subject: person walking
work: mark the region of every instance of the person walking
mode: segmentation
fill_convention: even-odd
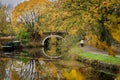
[[[81,48],[82,47],[84,46],[84,41],[85,40],[81,39],[80,44]]]

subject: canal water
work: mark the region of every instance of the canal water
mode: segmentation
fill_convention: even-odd
[[[91,67],[83,64],[83,63],[78,62],[72,59],[65,59],[61,57],[62,58],[55,59],[57,58],[53,59],[49,58],[42,53],[40,48],[34,49],[26,49],[19,51],[9,52],[5,52],[1,51],[0,54],[0,80],[114,80],[115,77],[109,74],[106,74],[102,72],[97,71]]]

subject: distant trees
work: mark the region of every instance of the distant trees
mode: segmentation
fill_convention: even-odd
[[[3,34],[5,33],[6,25],[6,23],[7,25],[6,20],[5,8],[0,2],[0,33]]]
[[[11,35],[13,34],[12,27],[11,28],[11,24],[10,21],[11,23],[10,18],[11,17],[9,12],[10,8],[10,6],[5,6],[1,4],[1,1],[0,3],[0,36]],[[8,19],[9,17],[9,21]]]

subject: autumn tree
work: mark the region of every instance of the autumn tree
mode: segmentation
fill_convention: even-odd
[[[5,34],[6,24],[6,19],[5,8],[0,2],[0,33]]]
[[[59,2],[49,2],[49,4],[48,2],[46,7],[42,12],[42,17],[40,19],[41,24],[42,22],[41,26],[43,29],[44,30],[48,32],[62,32],[60,31],[64,32],[68,30],[65,28],[67,27],[63,26],[64,20],[62,19],[66,16],[69,16],[69,14],[61,9],[60,7],[61,3]]]
[[[119,38],[118,36],[114,36],[113,34],[114,32],[113,31],[117,32],[119,30],[118,26],[119,28],[119,16],[120,18],[119,14],[118,16],[119,10],[120,5],[119,7],[119,1],[115,0],[106,0],[102,1],[102,0],[101,1],[99,0],[97,6],[93,9],[90,10],[93,12],[92,15],[95,20],[95,22],[93,23],[98,24],[98,26],[92,25],[95,26],[91,29],[95,30],[92,32],[94,32],[97,37],[98,35],[96,42],[97,42],[96,45],[98,47],[104,49],[108,51],[109,55],[114,56],[115,56],[114,51],[114,42],[120,43],[119,42],[117,39]],[[119,35],[119,33],[115,33],[117,35]],[[116,16],[118,17],[115,17]]]
[[[10,13],[10,9],[11,11],[10,7],[11,9],[10,5],[5,6],[0,3],[0,13],[1,11],[0,16],[0,33],[4,35],[4,36],[7,35],[12,35],[13,33],[11,25],[11,23],[10,16],[11,18]],[[8,21],[8,19],[9,19],[9,20]]]
[[[45,6],[45,3],[48,1],[44,0],[29,0],[31,1],[27,1],[20,4],[16,7],[12,13],[12,22],[14,26],[15,24],[16,32],[20,33],[18,32],[23,31],[24,31],[29,33],[32,40],[35,41],[39,38],[39,27],[41,24],[41,22],[39,22],[39,18],[41,17],[41,10],[43,10]],[[17,27],[16,28],[16,24],[20,26]],[[18,30],[18,27],[19,27],[20,30]]]
[[[119,33],[117,31],[120,31],[118,30],[119,24],[119,14],[118,16],[119,10],[119,4],[120,2],[116,0],[73,0],[59,0],[61,1],[61,5],[62,9],[70,14],[70,16],[64,19],[65,25],[69,26],[69,29],[73,29],[69,32],[72,33],[76,28],[76,32],[80,32],[81,34],[85,34],[87,39],[88,40],[89,40],[90,45],[93,45],[106,50],[109,52],[109,55],[114,56],[115,56],[113,52],[113,41],[118,41],[118,36],[114,36],[113,37],[113,32],[115,35],[119,35]],[[114,32],[115,31],[118,33],[115,33]],[[115,26],[117,27],[112,27]]]
[[[100,0],[97,2],[96,0],[97,4],[95,3],[96,4],[95,8],[94,8],[90,10],[92,13],[91,12],[92,16],[92,17],[95,21],[93,24],[92,30],[93,28],[92,32],[94,32],[98,39],[97,40],[96,46],[97,46],[108,51],[109,55],[114,56],[115,56],[114,52],[114,48],[113,46],[115,41],[117,41],[118,44],[120,42],[116,40],[115,37],[114,35],[113,37],[113,33],[112,30],[116,30],[116,32],[117,32],[116,28],[120,26],[117,25],[119,25],[119,21],[118,20],[120,16],[118,15],[119,11],[119,6],[120,8],[119,1],[115,0]],[[98,24],[98,26],[96,25],[95,27],[94,23]],[[117,33],[117,35],[120,35],[118,33]],[[110,28],[111,26],[111,30]],[[115,36],[117,37],[119,36],[117,36]],[[115,26],[117,27],[114,27]]]

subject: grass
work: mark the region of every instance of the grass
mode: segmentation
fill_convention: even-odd
[[[98,61],[112,64],[119,65],[120,67],[120,57],[116,57],[108,56],[101,54],[96,54],[88,52],[83,51],[77,46],[73,46],[75,47],[71,48],[70,53],[73,54],[77,54],[82,57],[87,58],[91,60],[98,60]]]

